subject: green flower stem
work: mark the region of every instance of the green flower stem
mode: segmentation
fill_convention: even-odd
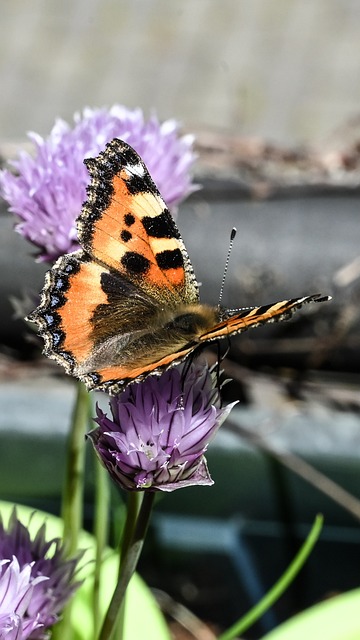
[[[121,614],[122,605],[125,597],[126,590],[131,578],[135,571],[141,553],[150,519],[155,496],[155,492],[144,492],[143,500],[137,517],[136,524],[133,528],[133,535],[127,544],[127,551],[122,559],[119,579],[111,600],[98,640],[110,640],[118,618]]]
[[[119,554],[119,565],[118,580],[120,579],[122,567],[122,562],[126,555],[131,544],[134,533],[137,520],[140,510],[144,495],[142,492],[135,491],[137,492],[128,492],[128,496],[126,518],[125,525],[122,533]],[[126,603],[126,594],[120,608],[115,625],[116,637],[117,640],[123,640],[124,634],[125,611]]]
[[[258,620],[279,598],[289,586],[305,563],[320,535],[322,529],[323,521],[322,515],[318,515],[307,538],[301,547],[299,551],[289,566],[280,578],[266,595],[244,616],[225,632],[218,637],[218,640],[232,640],[242,634]]]
[[[72,418],[72,423],[67,446],[67,461],[65,483],[63,493],[62,515],[64,524],[64,540],[67,545],[68,555],[73,555],[78,550],[78,540],[83,521],[83,500],[84,478],[85,456],[85,435],[89,420],[90,406],[91,399],[83,384],[78,382],[77,387],[77,396]]]
[[[143,499],[145,494],[139,491],[128,492],[127,513],[125,524],[122,535],[120,547],[119,566],[119,577],[120,577],[123,560],[125,559],[127,553],[131,543],[140,511]]]
[[[63,537],[69,557],[73,555],[78,551],[78,540],[83,521],[83,500],[85,453],[85,434],[89,420],[91,408],[91,399],[83,384],[77,383],[77,395],[72,417],[72,421],[68,439],[67,448],[66,471],[63,489],[62,501]],[[71,601],[65,609],[62,619],[54,628],[52,634],[52,640],[60,640],[71,637],[72,633],[71,626]]]
[[[94,531],[94,536],[96,540],[96,549],[94,575],[93,602],[94,638],[96,638],[100,629],[100,607],[99,602],[100,586],[101,568],[105,549],[108,541],[109,521],[110,493],[108,472],[105,470],[98,459],[94,455],[95,473],[95,508]]]

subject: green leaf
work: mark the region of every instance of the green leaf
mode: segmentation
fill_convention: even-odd
[[[318,640],[323,638],[327,640],[359,640],[360,636],[360,589],[356,589],[318,604],[295,616],[281,625],[265,636],[262,640]]]

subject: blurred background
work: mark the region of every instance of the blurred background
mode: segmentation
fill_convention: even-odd
[[[301,0],[224,0],[220,3],[209,0],[132,0],[65,0],[61,3],[43,0],[2,2],[0,31],[1,138],[13,141],[22,139],[25,131],[34,130],[44,135],[52,126],[55,117],[72,118],[73,112],[88,106],[101,106],[121,102],[130,107],[140,106],[149,114],[154,107],[161,118],[176,117],[190,130],[202,129],[260,136],[281,143],[322,142],[349,118],[358,115],[360,96],[359,73],[359,31],[360,9],[357,0],[319,0],[315,3]]]
[[[235,341],[223,367],[234,382],[227,386],[227,398],[241,401],[208,454],[215,487],[180,490],[159,503],[141,570],[148,583],[189,608],[215,629],[224,628],[247,610],[277,579],[297,550],[317,512],[325,513],[325,531],[304,572],[282,600],[246,637],[255,638],[296,612],[331,595],[359,586],[360,540],[359,472],[360,430],[359,372],[360,228],[360,3],[352,0],[125,0],[14,0],[0,5],[0,153],[4,162],[18,152],[30,130],[47,136],[57,116],[71,122],[75,111],[118,103],[182,122],[183,131],[196,134],[195,180],[204,186],[180,207],[178,223],[201,283],[202,299],[217,302],[231,227],[239,228],[223,299],[230,307],[254,305],[313,292],[333,294],[333,303],[303,310],[293,321],[251,332]],[[10,299],[42,288],[44,267],[34,263],[29,245],[13,231],[13,220],[2,202],[0,244],[1,331],[0,374],[1,431],[0,468],[1,498],[13,499],[56,512],[59,506],[65,441],[74,393],[73,384],[41,358],[39,346],[31,346],[23,320],[14,321]],[[91,521],[92,478],[89,472],[87,518]],[[31,463],[30,451],[36,451],[37,465]]]

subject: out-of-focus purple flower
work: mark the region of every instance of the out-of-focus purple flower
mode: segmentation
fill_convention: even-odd
[[[146,121],[140,109],[130,110],[119,104],[109,109],[85,109],[82,114],[75,114],[73,129],[63,120],[57,121],[48,138],[44,139],[34,133],[28,134],[36,149],[33,155],[22,152],[17,160],[12,162],[16,175],[7,170],[0,172],[0,193],[9,204],[9,209],[21,219],[15,229],[39,248],[39,260],[52,262],[61,255],[78,249],[75,221],[86,197],[86,187],[89,181],[89,175],[83,163],[84,158],[97,156],[109,141],[116,137],[130,143],[143,158],[153,178],[169,207],[174,207],[194,189],[189,172],[195,158],[192,148],[193,137],[189,135],[179,137],[179,126],[173,119],[160,123],[154,115]]]
[[[0,615],[6,616],[2,623],[0,617],[0,640],[2,639],[2,625],[14,624],[14,629],[22,628],[21,635],[8,636],[12,638],[21,638],[42,639],[48,637],[47,630],[57,622],[66,603],[81,583],[74,579],[78,561],[82,554],[72,559],[66,559],[63,546],[59,538],[46,541],[46,524],[42,525],[32,540],[28,530],[18,519],[14,509],[6,529],[0,516]],[[35,626],[30,629],[29,635],[24,635],[30,627],[32,622]],[[7,592],[12,601],[4,601]],[[7,587],[7,581],[11,588],[11,592]],[[17,605],[8,607],[12,603]]]
[[[98,407],[96,421],[99,426],[88,434],[100,459],[116,483],[128,490],[172,491],[178,488],[193,485],[213,485],[208,469],[204,452],[236,402],[222,408],[216,374],[204,363],[197,361],[190,364],[186,363],[165,372],[159,377],[149,377],[142,383],[129,385],[122,394],[110,398],[111,419]]]
[[[25,640],[28,638],[40,638],[45,636],[36,634],[43,632],[43,625],[40,620],[39,614],[30,615],[27,610],[37,587],[43,582],[48,580],[45,576],[39,576],[35,579],[32,575],[32,564],[27,564],[21,569],[17,559],[15,555],[11,561],[6,559],[0,561],[0,640]]]

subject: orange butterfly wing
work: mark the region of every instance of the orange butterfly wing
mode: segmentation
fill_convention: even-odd
[[[170,304],[175,305],[181,302],[194,303],[198,301],[198,287],[189,258],[179,232],[171,215],[141,158],[128,144],[115,138],[96,159],[91,159],[84,161],[92,178],[88,191],[88,199],[78,220],[78,234],[80,243],[87,253],[101,264],[121,274],[150,295],[167,300]]]

